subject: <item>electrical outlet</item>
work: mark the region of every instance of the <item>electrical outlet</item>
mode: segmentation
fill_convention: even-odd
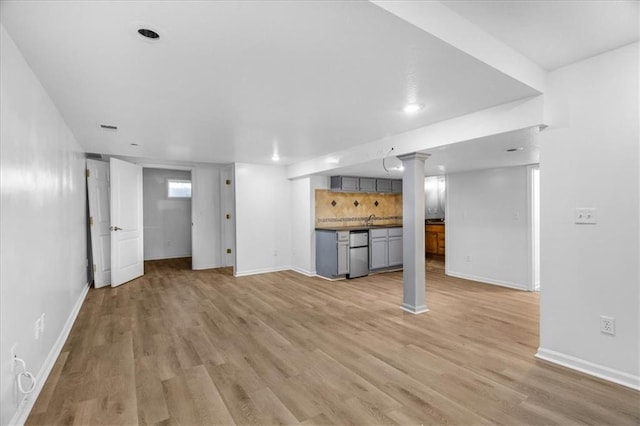
[[[596,215],[597,209],[593,208],[575,208],[575,224],[597,224],[597,219]]]
[[[605,334],[615,335],[615,318],[606,316],[600,316],[600,331]]]

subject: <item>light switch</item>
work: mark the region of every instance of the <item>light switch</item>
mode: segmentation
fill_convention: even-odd
[[[597,219],[596,215],[597,209],[593,208],[575,208],[575,224],[597,224]]]

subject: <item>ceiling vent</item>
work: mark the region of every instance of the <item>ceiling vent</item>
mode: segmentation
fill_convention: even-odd
[[[136,31],[140,34],[140,35],[144,37],[149,39],[156,40],[160,38],[159,34],[156,32],[150,29],[146,28],[141,28]]]
[[[100,126],[102,129],[115,131],[119,128],[116,126],[112,125],[100,124]]]

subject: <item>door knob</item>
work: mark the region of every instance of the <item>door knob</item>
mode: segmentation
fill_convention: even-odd
[[[117,226],[111,226],[110,229],[112,231],[116,231],[121,230],[123,229]]]

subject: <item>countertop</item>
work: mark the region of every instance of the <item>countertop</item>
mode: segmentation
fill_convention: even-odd
[[[402,224],[397,224],[393,225],[391,224],[389,225],[375,225],[367,226],[363,225],[357,226],[349,226],[327,227],[316,227],[315,230],[318,231],[334,231],[332,232],[341,231],[367,231],[371,229],[376,229],[393,228],[402,227]]]

